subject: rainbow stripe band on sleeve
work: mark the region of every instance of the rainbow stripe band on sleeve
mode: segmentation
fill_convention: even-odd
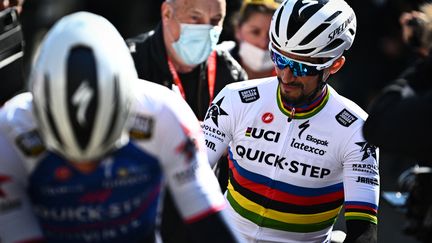
[[[377,219],[377,210],[378,206],[374,204],[365,202],[355,201],[346,201],[345,204],[345,219],[348,220],[363,220],[368,221],[372,223],[377,224],[378,220]]]

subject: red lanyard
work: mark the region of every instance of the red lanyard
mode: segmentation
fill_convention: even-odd
[[[216,63],[217,55],[216,51],[213,51],[210,55],[207,61],[207,78],[208,82],[209,94],[210,99],[209,104],[210,105],[213,100],[214,96],[214,92],[216,79]],[[173,77],[173,81],[174,83],[178,88],[182,96],[186,101],[186,96],[181,80],[170,59],[168,57],[168,63],[169,69]]]

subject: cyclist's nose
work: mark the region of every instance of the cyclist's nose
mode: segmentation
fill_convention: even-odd
[[[288,66],[283,69],[276,68],[277,73],[279,77],[283,82],[284,83],[288,83],[294,81],[296,77],[295,77],[293,73],[289,67],[290,66]]]

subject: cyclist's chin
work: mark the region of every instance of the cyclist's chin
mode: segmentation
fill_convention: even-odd
[[[282,94],[282,100],[287,104],[292,105],[296,105],[304,103],[307,99],[306,98],[302,92],[302,90],[298,88],[297,90],[293,90],[286,92],[283,91],[281,94]]]
[[[283,82],[280,86],[282,96],[286,99],[289,100],[296,100],[301,97],[303,92],[302,87],[298,86],[283,84]]]

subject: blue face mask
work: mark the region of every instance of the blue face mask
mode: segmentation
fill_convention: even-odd
[[[219,39],[222,28],[218,26],[209,25],[201,24],[180,24],[181,28],[180,37],[177,41],[172,44],[173,47],[178,56],[182,59],[185,64],[190,65],[196,65],[204,62],[215,48]]]

